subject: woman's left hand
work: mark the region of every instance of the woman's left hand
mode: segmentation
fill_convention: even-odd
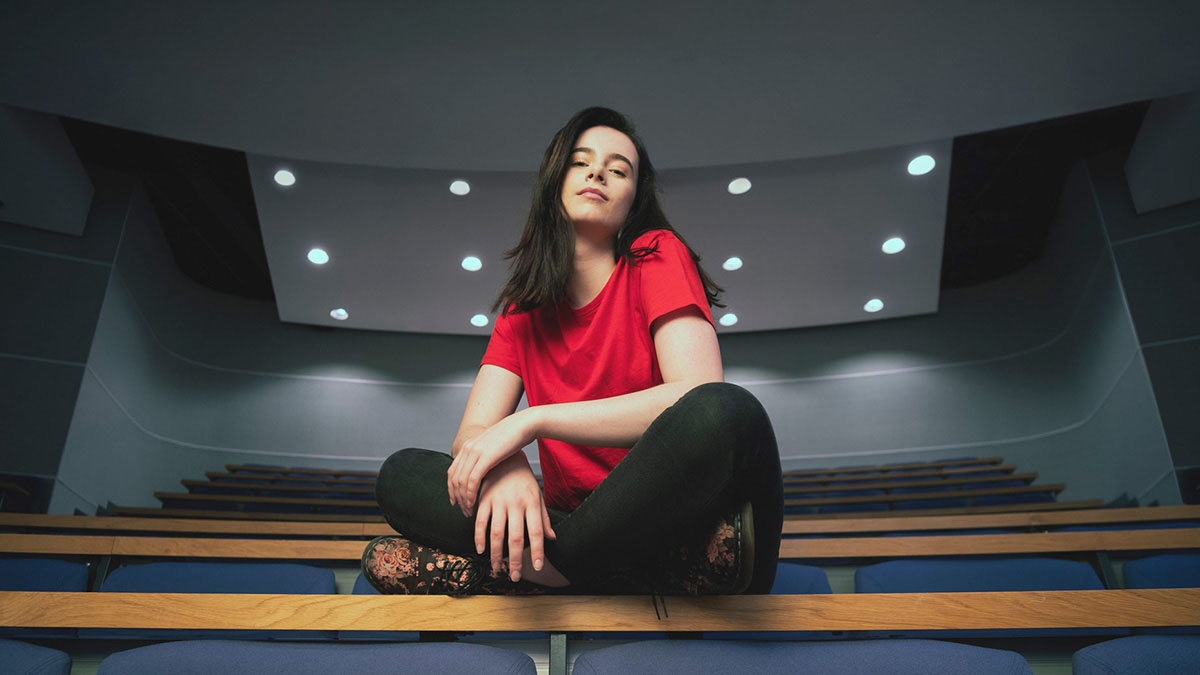
[[[447,472],[447,487],[451,504],[459,506],[465,516],[473,516],[480,486],[485,476],[500,462],[519,451],[536,438],[530,418],[530,410],[526,409],[508,416],[462,444]]]

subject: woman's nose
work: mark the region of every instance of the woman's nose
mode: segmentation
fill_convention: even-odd
[[[589,171],[588,180],[597,180],[604,183],[604,172],[594,169]]]

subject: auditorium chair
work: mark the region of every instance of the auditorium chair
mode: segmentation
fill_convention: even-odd
[[[532,675],[537,672],[532,659],[524,653],[480,645],[453,643],[409,643],[364,645],[235,641],[184,641],[157,644],[112,654],[101,662],[97,675],[242,675],[249,672],[258,675],[328,675],[332,673],[353,673],[357,675],[424,675],[431,673],[450,675]]]
[[[100,592],[155,593],[315,594],[322,595],[337,594],[332,570],[304,565],[281,563],[155,562],[121,567],[111,572],[101,585]],[[140,629],[94,629],[80,629],[80,637],[99,638],[172,639],[207,638],[266,639],[335,639],[335,631],[269,631],[189,630],[148,628]],[[264,540],[264,546],[270,546],[270,540]],[[286,557],[286,551],[280,551],[281,557]]]
[[[47,558],[0,558],[0,591],[87,591],[88,569],[83,563]],[[22,628],[0,627],[0,636],[17,637],[73,637],[76,630],[68,628]]]
[[[634,642],[585,652],[575,660],[573,674],[578,675],[689,675],[696,673],[723,674],[754,673],[758,675],[801,675],[807,673],[828,675],[1033,675],[1029,665],[1018,653],[933,640],[903,640],[811,642],[670,641]]]
[[[1184,635],[1138,635],[1106,641],[1081,649],[1074,654],[1072,661],[1072,675],[1200,675],[1200,636]]]
[[[0,639],[0,671],[8,675],[68,675],[71,669],[72,661],[69,655],[57,650],[13,640]]]
[[[1103,585],[1093,568],[1087,563],[1057,559],[1005,556],[985,559],[972,558],[925,560],[895,560],[862,567],[855,571],[855,593],[913,593],[1083,590],[1103,590]],[[1089,629],[983,630],[943,631],[869,631],[858,635],[866,637],[926,637],[951,638],[1000,637],[1058,637],[1076,635],[1121,635],[1130,633],[1127,629]]]
[[[1126,562],[1123,569],[1125,587],[1132,589],[1157,588],[1200,588],[1200,554],[1185,553],[1183,554],[1161,554]],[[1137,633],[1160,634],[1200,634],[1200,625],[1185,627],[1150,627],[1137,629]],[[1199,616],[1196,624],[1200,624]]]

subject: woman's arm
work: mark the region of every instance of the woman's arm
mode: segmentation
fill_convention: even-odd
[[[453,499],[470,512],[475,492],[490,469],[537,438],[549,438],[579,444],[606,447],[631,447],[658,416],[687,392],[700,384],[723,381],[723,372],[718,344],[714,328],[695,306],[691,306],[666,314],[651,324],[651,333],[664,383],[641,391],[604,399],[532,407],[509,416],[460,445],[460,455],[450,469],[449,488]]]
[[[521,449],[528,441],[517,446],[514,452],[490,468],[479,487],[479,507],[475,517],[475,547],[481,555],[490,536],[492,569],[500,569],[506,532],[510,546],[509,569],[515,581],[521,574],[521,560],[526,529],[528,533],[531,556],[535,569],[541,569],[544,557],[544,537],[556,538],[537,481]],[[519,376],[501,367],[485,364],[481,368],[472,387],[460,426],[452,446],[451,456],[457,457],[464,446],[485,432],[512,417],[523,392],[523,382]],[[450,484],[448,471],[448,489],[452,506],[457,502]],[[464,515],[471,515],[471,511],[459,500]]]
[[[516,409],[524,390],[521,378],[514,373],[495,365],[482,365],[472,386],[461,423],[451,448],[451,456],[455,457],[464,443],[496,423],[512,414]]]

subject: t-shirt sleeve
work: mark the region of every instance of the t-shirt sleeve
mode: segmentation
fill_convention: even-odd
[[[495,365],[510,371],[517,375],[522,376],[519,357],[519,350],[515,336],[513,314],[501,314],[496,321],[484,356],[481,362],[481,366],[487,364]]]
[[[643,242],[642,236],[635,242],[633,248],[641,246],[657,246],[657,251],[644,257],[639,261],[641,296],[646,318],[646,329],[658,318],[673,311],[690,306],[696,306],[711,325],[713,321],[706,294],[696,265],[684,244],[669,231],[659,231]]]

